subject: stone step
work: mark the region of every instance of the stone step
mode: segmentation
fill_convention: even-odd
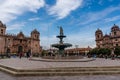
[[[12,75],[17,76],[70,76],[83,75],[105,75],[116,74],[120,74],[120,71],[90,71],[92,72],[88,71],[86,72],[19,72],[15,74]]]
[[[13,75],[17,73],[17,72],[14,71],[6,68],[0,67],[0,71],[7,72],[5,73],[12,74]]]
[[[120,68],[115,68],[109,69],[105,68],[107,69],[103,68],[105,69],[102,68],[98,68],[100,69],[45,69],[31,70],[16,70],[16,72],[74,72],[87,71],[120,71]]]
[[[12,71],[19,72],[72,72],[70,71],[74,72],[85,71],[120,71],[120,67],[70,67],[72,68],[69,67],[65,68],[67,67],[59,68],[51,68],[37,69],[15,69],[10,67],[2,66],[1,67]]]
[[[15,69],[10,67],[0,66],[0,70],[13,75],[16,76],[67,76],[82,75],[100,75],[105,74],[103,75],[112,74],[120,74],[120,68],[118,67],[95,67],[83,68],[85,67],[81,68],[79,67],[75,68],[73,67],[71,68],[67,67],[69,68],[64,67],[66,68],[51,68],[47,69],[49,68],[45,69],[40,69],[34,70],[30,69],[32,70]]]

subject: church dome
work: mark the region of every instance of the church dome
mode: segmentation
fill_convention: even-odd
[[[0,27],[2,27],[6,28],[6,25],[1,22],[3,21],[0,21]]]
[[[36,33],[34,34],[41,34],[35,29],[30,33],[32,34]]]
[[[102,33],[102,31],[98,28],[95,33]]]
[[[112,28],[111,27],[111,31],[115,31],[119,30],[119,26],[115,24],[114,24]]]
[[[107,34],[106,33],[104,37],[111,37]]]
[[[23,32],[21,32],[16,35],[19,37],[24,37],[24,36]]]

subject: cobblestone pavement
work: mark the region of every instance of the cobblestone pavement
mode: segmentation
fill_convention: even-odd
[[[64,67],[101,67],[105,66],[103,67],[108,66],[120,66],[120,60],[115,59],[117,60],[105,59],[98,58],[94,61],[86,62],[50,62],[36,61],[32,61],[26,58],[18,59],[20,58],[11,58],[9,59],[2,59],[0,60],[0,64],[3,65],[18,69],[34,69],[45,68],[49,68]]]
[[[94,75],[80,76],[61,76],[47,77],[36,76],[26,77],[18,77],[12,76],[8,74],[1,72],[0,73],[0,80],[120,80],[120,74],[118,75]]]

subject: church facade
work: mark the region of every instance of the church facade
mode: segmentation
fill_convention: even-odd
[[[40,45],[40,40],[39,39],[40,33],[35,29],[32,31],[30,37],[25,36],[23,33],[24,32],[19,32],[18,34],[14,35],[10,34],[6,34],[6,27],[7,29],[6,25],[4,25],[0,20],[0,54],[11,53],[11,54],[14,53],[19,54],[20,52],[25,53],[29,51],[34,54],[36,53],[40,53],[41,50]]]
[[[118,26],[114,24],[112,28],[111,27],[111,32],[109,34],[105,34],[105,36],[102,31],[103,30],[97,29],[95,33],[95,37],[96,41],[95,39],[96,43],[96,47],[99,48],[108,48],[113,49],[117,46],[120,46],[120,30],[119,26]]]

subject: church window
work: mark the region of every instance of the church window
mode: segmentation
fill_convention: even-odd
[[[99,34],[97,37],[99,38]]]
[[[3,34],[3,29],[1,29],[1,34]]]
[[[118,46],[118,44],[115,45]]]
[[[22,43],[22,40],[20,40],[20,43]]]
[[[114,32],[114,35],[116,35],[116,32]]]
[[[36,34],[35,37],[36,39]]]

